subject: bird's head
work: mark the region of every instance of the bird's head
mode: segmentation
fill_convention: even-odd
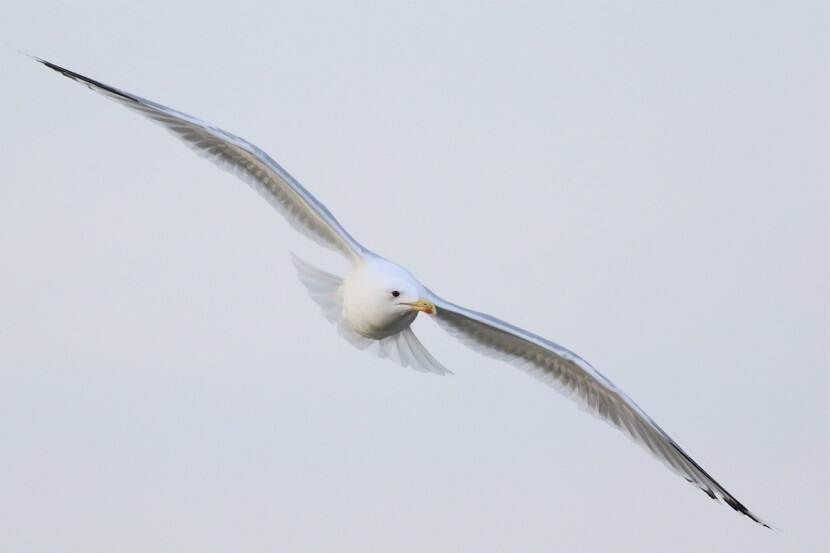
[[[381,297],[381,303],[385,303],[391,311],[401,314],[415,314],[422,312],[429,314],[435,314],[435,305],[428,299],[428,295],[424,287],[410,274],[405,270],[394,265],[386,268],[379,274],[377,292]]]
[[[390,291],[394,303],[402,310],[416,312],[423,312],[427,314],[434,314],[436,309],[434,304],[430,301],[421,297],[421,294],[407,293],[404,291],[396,288]],[[403,285],[398,288],[405,288]]]
[[[364,294],[372,296],[370,301],[375,309],[385,312],[390,318],[411,316],[412,318],[420,312],[434,315],[436,308],[428,291],[407,271],[401,267],[385,260],[376,260],[366,268]]]

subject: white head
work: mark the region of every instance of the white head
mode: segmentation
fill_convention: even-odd
[[[351,325],[362,334],[375,338],[381,338],[397,332],[408,326],[421,311],[430,314],[435,313],[435,306],[428,298],[428,292],[409,272],[397,265],[381,258],[376,258],[369,260],[345,280],[343,290],[343,303],[344,315]]]

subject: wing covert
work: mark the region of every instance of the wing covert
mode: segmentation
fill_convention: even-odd
[[[189,115],[99,82],[39,58],[34,58],[42,64],[147,117],[166,128],[197,153],[224,169],[238,176],[263,196],[272,206],[276,208],[297,231],[323,246],[340,252],[355,264],[367,250],[354,239],[338,222],[331,212],[264,151],[241,138]]]

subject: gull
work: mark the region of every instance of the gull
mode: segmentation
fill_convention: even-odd
[[[292,255],[299,278],[326,318],[335,325],[340,335],[355,346],[419,371],[441,375],[451,373],[423,346],[410,327],[419,313],[427,314],[459,341],[484,355],[511,363],[552,386],[586,410],[617,428],[671,469],[716,501],[721,501],[764,527],[771,527],[750,511],[698,464],[627,395],[577,354],[549,340],[496,318],[452,303],[433,293],[404,268],[369,250],[350,235],[327,208],[264,151],[243,139],[194,117],[89,78],[34,56],[36,61],[160,124],[197,153],[245,181],[257,191],[298,231],[318,244],[342,254],[351,265],[351,273],[342,277],[321,270]]]

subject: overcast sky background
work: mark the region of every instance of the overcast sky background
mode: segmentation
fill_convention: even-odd
[[[333,272],[345,269],[338,257],[307,242],[241,182],[201,160],[153,124],[7,49],[0,54],[3,137],[0,152],[0,549],[7,552],[324,551],[819,551],[827,548],[828,494],[829,71],[828,10],[826,2],[549,3],[394,5],[359,8],[338,3],[150,2],[5,2],[0,9],[0,33],[7,42],[82,73],[209,120],[263,147],[323,201],[359,241],[405,266],[438,294],[542,334],[580,353],[628,393],[699,462],[751,509],[782,530],[773,533],[707,498],[615,431],[520,371],[467,350],[424,318],[415,331],[455,376],[441,378],[404,369],[355,350],[320,315],[293,273],[288,249]]]

